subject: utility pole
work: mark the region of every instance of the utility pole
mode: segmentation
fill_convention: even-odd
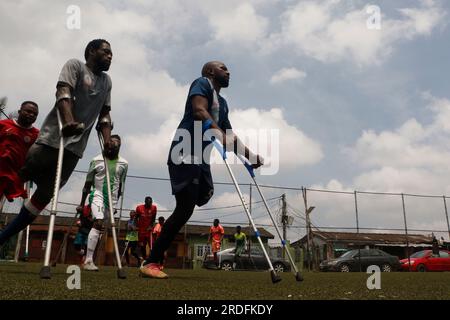
[[[281,198],[282,200],[282,216],[281,220],[283,228],[283,239],[280,239],[286,241],[287,237],[287,230],[288,218],[287,213],[286,196],[284,193]],[[285,250],[287,250],[286,247],[283,247],[283,249],[282,254],[284,260],[286,255]]]
[[[251,216],[252,214],[252,184],[249,184],[249,210]],[[251,245],[252,241],[251,234],[249,234],[248,241],[248,255],[249,261],[251,258]],[[251,228],[251,222],[249,218],[248,222],[249,222],[248,226],[249,230],[253,230]]]
[[[315,208],[314,206],[308,207],[307,200],[307,189],[302,187],[302,193],[304,202],[305,210],[306,231],[307,239],[307,257],[308,271],[311,271],[312,267],[311,250],[312,248],[313,254],[313,258],[314,256],[314,242],[310,219],[310,214]]]
[[[304,202],[305,210],[305,215],[307,242],[307,250],[306,255],[307,261],[308,271],[311,271],[311,264],[310,245],[310,231],[309,216],[307,202],[306,193],[306,189],[302,188],[302,193]]]

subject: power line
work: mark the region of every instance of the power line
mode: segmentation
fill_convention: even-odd
[[[229,209],[233,208],[240,207],[243,205],[241,204],[235,204],[237,205],[232,205],[219,207],[203,208],[199,208],[195,210],[197,211],[207,211],[216,210]],[[72,203],[68,202],[58,201],[59,204],[61,204],[73,206],[77,206],[80,204]],[[173,208],[172,210],[168,209],[165,210],[163,209],[157,211],[160,212],[173,212]],[[277,197],[272,198],[265,200],[268,201],[272,201],[280,198],[279,196]],[[263,202],[262,200],[260,201],[255,201],[251,203],[253,204],[258,204]],[[128,212],[133,210],[135,209],[128,209],[124,208],[121,210],[125,211],[129,211]]]
[[[333,190],[313,188],[301,187],[296,187],[280,186],[259,184],[259,187],[265,188],[300,191],[304,190],[317,192],[328,193],[342,194],[353,195],[356,193],[377,195],[405,196],[412,197],[437,198],[443,198],[450,199],[450,196],[442,195],[430,195],[407,193],[381,192],[370,191],[349,191]],[[168,178],[153,177],[134,175],[127,175],[127,178],[131,178],[148,180],[165,181],[170,181],[170,179]],[[214,184],[221,185],[227,185],[234,186],[234,184],[230,182],[214,182]],[[241,183],[238,185],[249,186],[256,186],[252,183]],[[74,170],[74,172],[79,173],[87,174],[87,171],[81,170]]]

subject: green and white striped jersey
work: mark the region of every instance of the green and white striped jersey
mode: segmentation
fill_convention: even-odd
[[[108,202],[108,196],[106,176],[104,168],[104,161],[102,155],[98,155],[92,159],[86,179],[86,181],[92,183],[92,188],[89,197],[89,204],[93,203],[97,205],[105,208],[109,207]],[[107,159],[111,183],[112,202],[114,207],[116,206],[118,199],[118,193],[120,184],[122,183],[122,191],[128,168],[128,161],[119,156],[118,159],[113,160]]]

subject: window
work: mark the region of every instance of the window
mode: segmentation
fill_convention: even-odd
[[[367,257],[372,255],[370,254],[368,249],[361,249],[360,252],[360,256],[363,257]],[[359,252],[358,250],[354,250],[356,251],[356,255],[353,257],[358,258],[359,256]]]
[[[372,256],[381,256],[382,254],[377,250],[376,250],[372,249],[374,250],[369,250],[369,255]]]
[[[449,253],[448,253],[444,251],[440,251],[439,254],[441,258],[448,258],[450,257]]]
[[[207,255],[211,253],[211,250],[210,245],[196,245],[195,254],[195,258],[198,259],[203,259],[203,258],[205,254]]]
[[[263,254],[263,252],[260,248],[256,247],[252,247],[251,250],[251,255],[260,256],[264,255]]]
[[[421,258],[426,256],[429,255],[430,251],[425,251],[427,250],[423,251],[416,252],[409,257],[411,258]]]

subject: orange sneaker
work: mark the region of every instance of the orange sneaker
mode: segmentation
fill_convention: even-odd
[[[155,263],[150,263],[148,264],[140,267],[140,270],[141,276],[146,277],[162,279],[167,279],[168,275],[160,270],[160,265]]]

